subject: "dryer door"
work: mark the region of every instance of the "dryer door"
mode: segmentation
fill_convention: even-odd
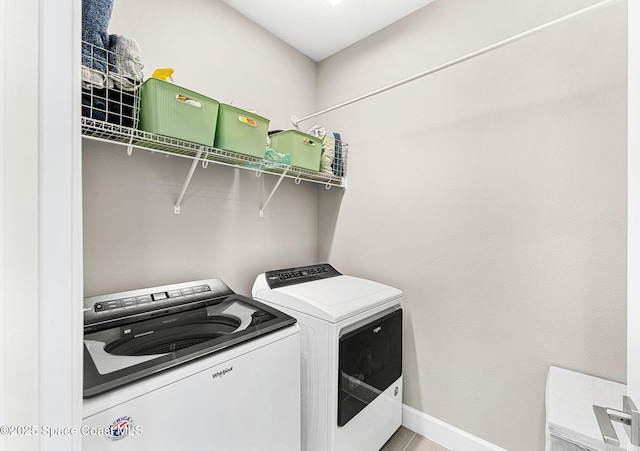
[[[402,308],[366,324],[340,337],[339,350],[338,399],[338,425],[343,426],[400,377],[402,373]]]

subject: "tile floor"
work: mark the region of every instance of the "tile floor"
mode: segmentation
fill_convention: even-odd
[[[449,451],[448,449],[422,436],[417,434],[412,431],[401,426],[383,447],[380,451]]]

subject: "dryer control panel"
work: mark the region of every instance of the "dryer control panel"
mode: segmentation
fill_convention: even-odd
[[[308,282],[321,279],[324,279],[342,275],[330,265],[326,264],[320,264],[300,267],[269,271],[265,273],[266,279],[268,284],[271,289],[286,286]]]

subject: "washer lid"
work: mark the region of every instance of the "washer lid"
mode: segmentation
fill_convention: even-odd
[[[254,298],[287,308],[334,323],[393,300],[402,298],[403,291],[387,285],[369,280],[346,275],[342,275],[334,277],[272,289],[258,290],[254,292]]]
[[[295,319],[259,301],[236,294],[221,299],[216,297],[207,300],[197,296],[196,301],[182,305],[172,305],[163,309],[148,310],[149,316],[139,320],[140,313],[133,313],[131,317],[122,316],[114,326],[104,322],[85,326],[84,347],[83,396],[88,398],[208,355],[248,342],[295,323]],[[116,293],[108,298],[122,298],[122,293]],[[152,292],[159,292],[155,286]]]

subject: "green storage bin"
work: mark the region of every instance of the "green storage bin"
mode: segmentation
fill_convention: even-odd
[[[219,102],[195,92],[171,83],[155,78],[150,78],[142,84],[140,90],[141,101],[139,128],[140,130],[171,137],[208,146],[213,146],[218,114]]]
[[[319,171],[320,167],[322,148],[322,140],[311,135],[295,130],[289,130],[275,133],[270,136],[271,142],[271,148],[280,153],[291,153],[291,166],[307,169],[314,171]]]
[[[269,124],[270,120],[251,112],[246,111],[228,104],[220,104],[218,115],[217,129],[214,143],[214,147],[260,158],[264,158]]]

